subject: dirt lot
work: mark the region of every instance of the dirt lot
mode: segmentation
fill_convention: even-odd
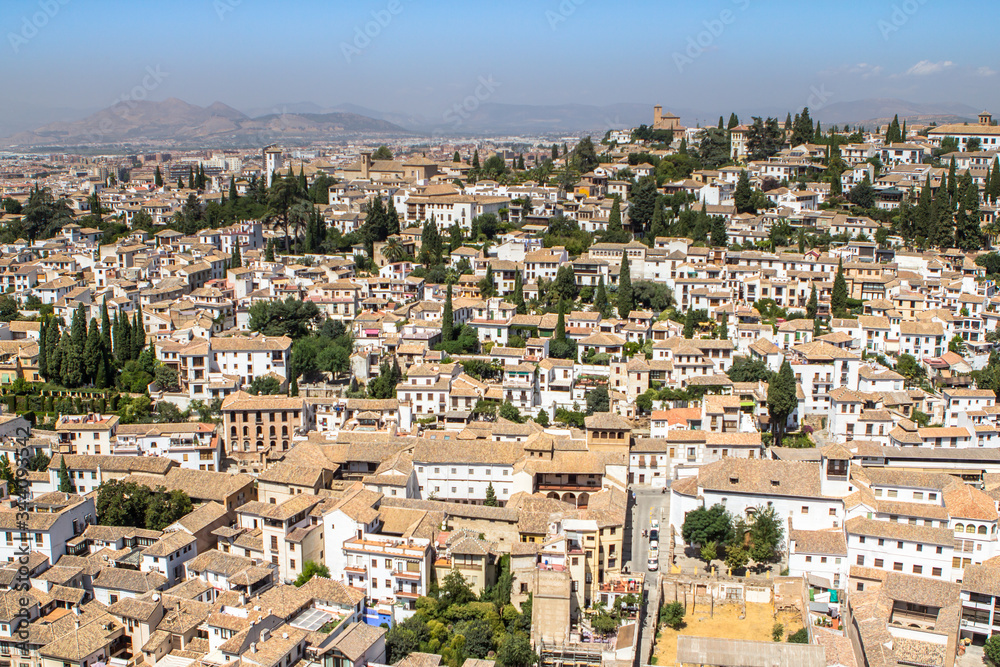
[[[775,622],[783,623],[785,631],[785,638],[802,627],[801,615],[792,611],[783,611],[774,619],[772,604],[748,603],[746,619],[739,620],[740,606],[735,604],[715,605],[714,616],[708,607],[699,607],[685,616],[685,625],[679,632],[663,627],[657,637],[655,651],[656,665],[674,665],[676,661],[677,639],[679,635],[764,641],[772,641],[771,632]]]

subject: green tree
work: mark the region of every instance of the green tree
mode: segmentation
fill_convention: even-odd
[[[249,310],[249,329],[267,336],[288,336],[294,340],[307,336],[313,327],[321,321],[322,315],[315,303],[308,301],[304,302],[289,296],[285,301],[257,301],[252,304]]]
[[[673,601],[662,606],[660,610],[659,618],[660,622],[674,630],[680,630],[684,625],[685,608],[683,604],[677,601]]]
[[[548,412],[542,408],[533,420],[544,428],[549,426],[550,424]]]
[[[787,359],[782,362],[778,374],[768,383],[767,402],[771,425],[774,435],[774,445],[780,447],[785,430],[788,416],[795,410],[798,404],[795,377]]]
[[[330,573],[328,567],[324,564],[315,562],[311,560],[306,560],[303,564],[302,571],[294,582],[294,586],[301,587],[314,577],[317,576],[328,579],[330,578]]]
[[[875,191],[866,172],[861,182],[854,186],[848,194],[848,199],[850,203],[860,208],[867,209],[873,208],[875,204]]]
[[[518,268],[515,274],[515,281],[512,301],[516,309],[516,314],[522,315],[527,313],[527,307],[524,299],[522,271]]]
[[[474,601],[476,597],[470,585],[458,569],[453,569],[449,574],[444,577],[439,590],[439,596],[442,602],[449,606],[461,605]]]
[[[627,254],[623,252],[622,260],[620,269],[617,299],[617,309],[620,318],[625,319],[634,309],[634,297],[632,287],[629,262]]]
[[[603,275],[599,277],[599,281],[595,292],[594,299],[594,310],[599,313],[600,313],[602,318],[608,318],[611,314],[611,310],[608,301]]]
[[[372,160],[393,160],[393,155],[390,149],[385,145],[380,145],[372,154]]]
[[[276,395],[281,393],[281,384],[279,380],[271,374],[264,376],[257,376],[252,379],[249,388],[249,393],[253,395]]]
[[[586,415],[608,412],[610,409],[610,401],[608,389],[605,385],[601,385],[586,394]]]
[[[985,657],[993,667],[1000,667],[1000,634],[992,634],[986,641],[983,648]]]
[[[630,239],[630,234],[623,229],[620,206],[620,202],[617,195],[612,204],[611,210],[609,214],[609,220],[606,228],[601,237],[601,241],[607,243],[627,243]]]
[[[732,570],[738,570],[745,567],[749,563],[750,557],[749,552],[742,542],[736,541],[728,546],[726,550],[726,555],[725,562],[728,568]]]
[[[157,188],[163,188],[163,179],[161,170],[158,164],[154,173],[154,186]]]
[[[482,298],[489,298],[495,296],[497,292],[492,264],[488,264],[486,273],[482,279],[480,280],[478,285]]]
[[[807,644],[809,643],[808,633],[808,629],[803,627],[788,636],[787,641],[788,643]]]
[[[145,528],[149,530],[162,530],[184,517],[192,511],[193,506],[189,496],[182,490],[165,491],[164,487],[159,487],[155,492],[142,494],[147,502],[143,516]]]
[[[814,283],[811,287],[810,297],[806,309],[806,315],[807,319],[816,319],[818,312],[818,294]]]
[[[721,340],[728,340],[728,317],[724,317],[724,318],[718,330],[718,338]]]
[[[848,293],[846,281],[843,270],[843,262],[841,258],[838,263],[838,267],[832,290],[831,299],[831,308],[832,314],[836,317],[841,317],[846,313],[847,309]]]
[[[443,308],[441,333],[443,342],[448,342],[454,339],[454,324],[452,300],[452,285],[448,284],[446,290],[446,300]]]
[[[533,649],[528,635],[521,632],[505,634],[499,644],[496,655],[496,661],[497,667],[530,667],[538,663],[539,657]]]
[[[498,412],[498,416],[504,419],[517,423],[522,423],[523,419],[518,409],[511,402],[507,401],[500,405]]]
[[[711,562],[717,558],[718,552],[718,545],[715,541],[710,541],[701,546],[700,553],[701,560],[705,560],[706,564],[711,564]]]
[[[486,492],[486,496],[484,502],[484,506],[495,507],[499,506],[491,481],[488,485]]]
[[[551,285],[551,289],[558,299],[572,303],[577,298],[578,289],[575,280],[575,274],[571,264],[564,264],[558,268],[556,276]]]
[[[729,542],[733,534],[733,518],[721,504],[716,504],[709,508],[699,507],[687,513],[682,524],[682,536],[686,543],[702,545],[712,542],[717,544]]]
[[[753,193],[746,170],[742,170],[739,175],[736,188],[734,192],[734,203],[738,213],[757,213],[753,204]]]
[[[753,518],[750,528],[750,554],[754,561],[761,563],[775,562],[779,557],[784,535],[784,528],[781,519],[772,505],[768,507],[758,507],[753,514]]]

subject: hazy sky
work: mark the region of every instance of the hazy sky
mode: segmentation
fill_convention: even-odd
[[[218,100],[244,110],[309,100],[325,106],[348,102],[381,110],[436,115],[478,89],[480,77],[494,81],[488,100],[506,103],[662,103],[668,108],[697,108],[720,114],[733,109],[797,109],[822,96],[824,104],[873,97],[897,97],[916,102],[959,102],[1000,112],[999,59],[994,30],[1000,10],[996,3],[930,0],[858,1],[709,0],[696,2],[568,0],[460,2],[417,0],[294,1],[254,0],[169,0],[165,2],[97,0],[2,0],[0,12],[6,42],[0,46],[0,75],[6,85],[0,111],[8,120],[46,120],[66,109],[102,109],[125,95],[142,95],[155,100],[174,96],[202,106]],[[355,38],[366,30],[375,37]]]

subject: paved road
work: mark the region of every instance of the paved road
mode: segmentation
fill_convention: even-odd
[[[665,494],[659,489],[632,486],[635,496],[630,523],[632,527],[631,544],[631,572],[646,572],[655,577],[655,572],[650,572],[647,567],[648,543],[648,537],[643,537],[643,531],[650,530],[651,518],[659,519],[661,538],[669,539],[669,531],[664,532],[669,521],[669,490]],[[666,555],[669,548],[669,541],[665,542],[661,539],[660,555],[661,567],[667,563]]]
[[[638,639],[639,650],[636,659],[639,665],[647,664],[652,644],[659,604],[659,597],[654,590],[658,577],[658,572],[649,570],[647,566],[648,538],[643,536],[643,531],[649,531],[652,517],[659,520],[661,537],[663,536],[669,519],[669,490],[664,494],[661,489],[654,489],[644,486],[632,486],[635,498],[632,503],[630,521],[631,533],[629,544],[631,563],[631,572],[645,572],[644,594],[644,616],[645,620]],[[667,567],[669,543],[664,544],[661,539],[660,558],[660,569]]]

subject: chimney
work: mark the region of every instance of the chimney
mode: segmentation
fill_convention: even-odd
[[[80,620],[76,619],[74,623],[75,623],[75,629],[78,630],[80,629],[81,625],[81,624]]]
[[[250,644],[250,653],[254,655],[257,651],[257,646],[256,642],[254,642]]]
[[[76,616],[80,616],[82,613],[80,609],[79,605],[74,605],[73,608],[73,612]]]
[[[260,633],[260,637],[259,637],[261,642],[266,642],[270,637],[270,630],[266,628],[262,628]]]

